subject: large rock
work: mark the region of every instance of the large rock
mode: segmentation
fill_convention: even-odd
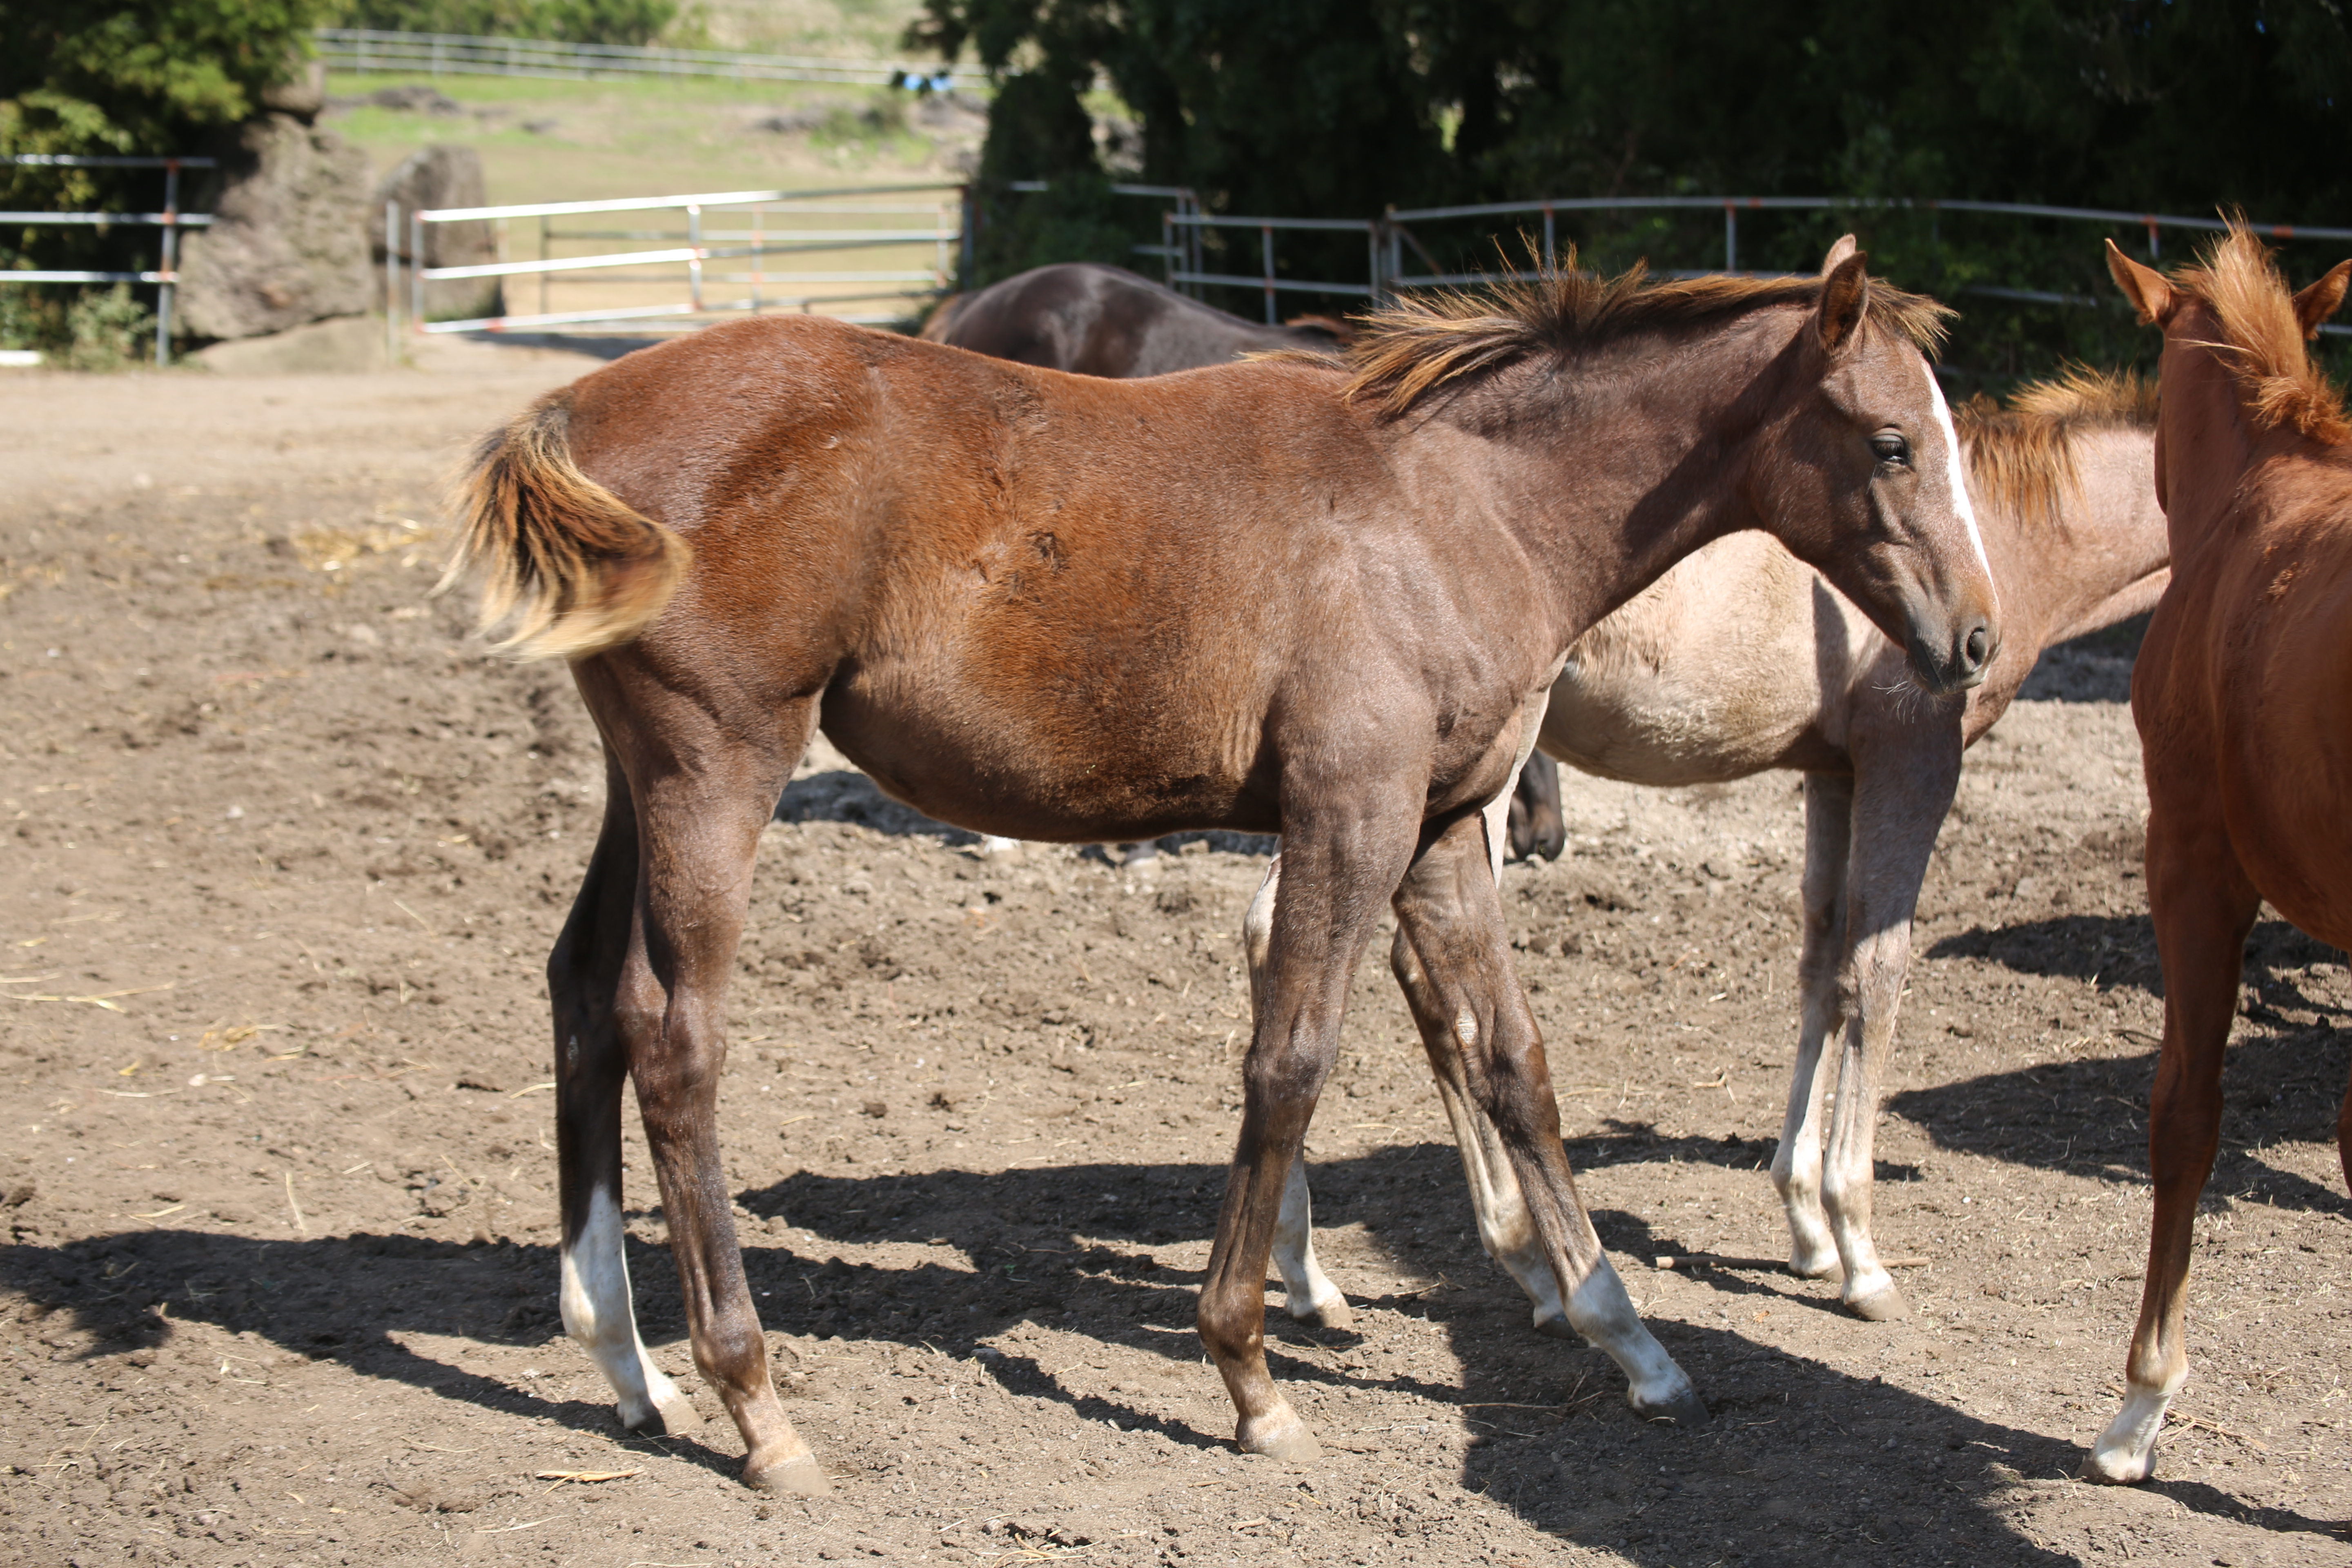
[[[364,153],[347,144],[331,130],[304,124],[293,115],[274,113],[239,126],[211,185],[212,226],[184,235],[176,309],[180,331],[195,337],[227,341],[279,332],[317,321],[364,313],[378,303],[378,287],[370,263],[365,225],[372,172]]]
[[[269,336],[216,342],[189,356],[190,362],[226,375],[251,375],[375,371],[385,363],[385,328],[381,317],[347,317],[314,323]]]
[[[402,216],[396,243],[404,272],[416,259],[408,254],[411,236],[406,216],[415,211],[488,205],[481,159],[472,147],[452,144],[431,144],[406,157],[378,186],[374,197],[373,253],[380,264],[384,255],[383,214],[385,202],[396,203]],[[495,227],[490,221],[425,225],[423,264],[429,268],[492,264],[499,259]],[[503,314],[501,279],[490,279],[430,280],[426,285],[425,313],[430,320],[471,320]],[[404,310],[413,295],[404,276]]]

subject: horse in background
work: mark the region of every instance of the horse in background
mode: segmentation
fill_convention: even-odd
[[[2183,1317],[2196,1207],[2218,1152],[2223,1056],[2237,1007],[2245,942],[2263,900],[2306,933],[2336,947],[2352,946],[2352,426],[2340,392],[2311,363],[2305,344],[2344,300],[2352,260],[2293,295],[2265,247],[2238,221],[2198,262],[2166,277],[2106,247],[2109,272],[2143,322],[2162,327],[2162,403],[2152,467],[2168,519],[2174,574],[2137,654],[2132,692],[2149,799],[2146,881],[2165,986],[2165,1022],[2148,1120],[2154,1211],[2141,1308],[2126,1359],[2124,1405],[2093,1447],[2085,1472],[2095,1479],[2133,1484],[2148,1477],[2166,1410],[2188,1373]],[[2339,1154],[2352,1181],[2352,1095],[2338,1121]]]
[[[924,339],[1025,364],[1113,379],[1146,377],[1229,362],[1251,354],[1288,351],[1329,353],[1346,346],[1353,329],[1327,316],[1302,316],[1284,326],[1253,323],[1118,267],[1082,262],[1043,266],[969,294],[951,296],[933,310],[919,333]]]
[[[1538,741],[1542,752],[1592,774],[1652,786],[1694,786],[1786,768],[1803,772],[1806,805],[1800,1037],[1774,1175],[1791,1235],[1790,1271],[1806,1278],[1840,1278],[1843,1304],[1864,1320],[1901,1318],[1908,1310],[1872,1237],[1874,1128],[1910,954],[1911,921],[1931,852],[1955,795],[1963,752],[1999,721],[2044,648],[2147,611],[2164,591],[2170,549],[2150,471],[2157,411],[2155,389],[2134,377],[2083,371],[2021,391],[2007,410],[1980,400],[1963,406],[1956,423],[2005,622],[2004,646],[1983,683],[1963,696],[1927,697],[1905,676],[1905,654],[1827,581],[1762,532],[1736,533],[1706,545],[1576,641],[1551,691]],[[1539,1331],[1566,1331],[1515,1193],[1444,1037],[1431,1049],[1442,1098],[1457,1139],[1486,1248],[1529,1290]],[[1301,1237],[1276,1254],[1297,1310],[1338,1295],[1313,1269]],[[1838,1085],[1824,1150],[1825,1047],[1835,1039]],[[1527,795],[1533,758],[1514,800]]]
[[[746,1442],[746,1483],[805,1494],[826,1483],[776,1396],[735,1233],[716,1127],[726,1005],[761,829],[815,726],[896,799],[971,829],[1075,843],[1143,839],[1191,827],[1282,834],[1284,873],[1263,885],[1245,925],[1255,986],[1241,1127],[1197,1312],[1247,1450],[1306,1461],[1319,1446],[1269,1375],[1263,1329],[1265,1270],[1360,955],[1387,908],[1397,919],[1396,966],[1420,1026],[1454,1040],[1575,1329],[1623,1368],[1636,1410],[1685,1423],[1706,1416],[1692,1383],[1642,1323],[1574,1189],[1538,1030],[1515,970],[1496,879],[1506,798],[1570,644],[1710,537],[1760,526],[1820,568],[1907,650],[1921,684],[1946,692],[1980,682],[2000,643],[1997,605],[1944,400],[1925,356],[1943,309],[1870,279],[1849,237],[1816,279],[1597,279],[1568,269],[1488,296],[1405,300],[1376,315],[1345,364],[1255,362],[1129,382],[1059,374],[809,316],[730,322],[626,356],[540,400],[477,451],[455,573],[482,567],[486,617],[516,617],[510,649],[566,659],[606,751],[606,818],[546,973],[555,1022],[563,1320],[614,1387],[626,1426],[667,1432],[694,1415],[637,1336],[623,1246],[620,1092],[633,1079],[681,1284],[695,1362]]]

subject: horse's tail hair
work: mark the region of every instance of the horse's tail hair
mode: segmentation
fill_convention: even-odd
[[[571,402],[569,390],[551,394],[480,443],[457,494],[466,520],[459,545],[439,586],[444,591],[473,566],[483,569],[478,623],[484,634],[514,617],[497,647],[519,658],[582,658],[633,639],[664,609],[692,561],[691,546],[677,532],[640,514],[582,472],[572,458],[568,435]]]

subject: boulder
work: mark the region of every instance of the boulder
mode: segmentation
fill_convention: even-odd
[[[404,271],[415,261],[408,253],[411,239],[405,216],[413,211],[487,205],[488,198],[480,156],[472,147],[452,144],[430,144],[404,160],[377,187],[373,205],[373,253],[380,263],[384,256],[383,212],[386,201],[396,203],[403,216],[396,242]],[[426,225],[424,231],[424,265],[430,268],[489,264],[499,259],[494,224],[483,221]],[[429,320],[470,320],[503,314],[501,279],[490,279],[433,280],[426,285],[425,313]],[[403,310],[412,297],[404,279]]]
[[[268,336],[218,342],[190,355],[192,362],[220,374],[240,375],[362,372],[378,369],[385,363],[385,331],[382,318],[352,316],[312,323]]]
[[[213,212],[215,223],[182,237],[175,322],[182,332],[199,339],[233,340],[277,333],[317,321],[364,313],[378,303],[378,286],[370,264],[365,225],[371,171],[366,156],[330,130],[305,124],[290,114],[273,113],[238,127],[211,183],[189,208]]]

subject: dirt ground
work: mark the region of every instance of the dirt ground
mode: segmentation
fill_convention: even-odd
[[[2343,958],[2271,921],[2259,930],[2231,1074],[2222,1163],[2200,1226],[2190,1379],[2158,1478],[2135,1490],[2071,1479],[2113,1405],[2149,1213],[2141,1123],[2161,1005],[2137,873],[2127,640],[2062,651],[1973,757],[1927,889],[1882,1142],[1878,1230],[1914,1315],[1864,1324],[1827,1286],[1755,1266],[1659,1271],[1657,1255],[1776,1256],[1783,1244],[1765,1173],[1791,1040],[1800,802],[1790,777],[1666,795],[1569,781],[1572,850],[1507,891],[1561,1091],[1570,1151],[1604,1240],[1716,1415],[1696,1433],[1647,1427],[1600,1353],[1535,1337],[1519,1294],[1480,1251],[1402,1004],[1370,961],[1311,1143],[1323,1259],[1359,1306],[1360,1333],[1277,1330],[1276,1371],[1329,1451],[1311,1468],[1244,1457],[1191,1328],[1247,1032],[1237,930],[1264,846],[1210,839],[1122,868],[1099,850],[988,855],[914,817],[819,749],[763,843],[723,1122],[748,1254],[786,1404],[836,1486],[813,1505],[745,1493],[733,1429],[688,1375],[710,1421],[698,1436],[633,1441],[557,1320],[550,1077],[541,970],[601,808],[589,729],[559,668],[512,668],[463,637],[460,606],[425,599],[442,549],[436,478],[469,436],[585,362],[520,349],[446,347],[429,369],[358,379],[0,380],[0,1559],[10,1563],[2352,1563],[2352,1399],[2341,1384],[2351,1229],[2331,1129],[2347,1073]],[[672,1373],[691,1373],[662,1226],[633,1126],[630,1259],[647,1340]]]

